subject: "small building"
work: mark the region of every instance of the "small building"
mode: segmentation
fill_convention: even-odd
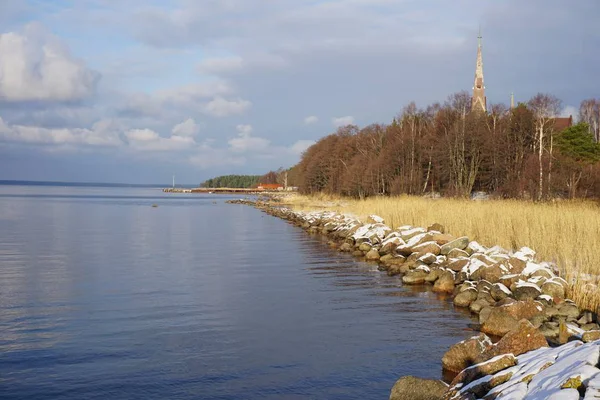
[[[283,185],[279,184],[267,184],[259,183],[257,187],[258,190],[267,190],[271,191],[276,190],[282,190],[284,189]]]
[[[558,133],[572,126],[573,124],[573,118],[571,114],[569,117],[558,117],[554,118],[553,123],[554,121],[554,131]]]

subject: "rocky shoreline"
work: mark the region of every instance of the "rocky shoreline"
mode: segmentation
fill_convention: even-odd
[[[392,388],[390,399],[466,399],[600,399],[600,328],[597,314],[580,308],[566,297],[568,285],[553,263],[537,262],[535,251],[525,247],[517,251],[508,251],[498,246],[487,248],[466,237],[453,237],[441,224],[433,224],[427,228],[406,226],[391,230],[379,216],[371,215],[365,223],[355,217],[328,211],[301,212],[282,207],[271,201],[232,200],[228,203],[249,205],[301,227],[310,233],[326,235],[329,246],[379,265],[379,269],[391,276],[398,276],[405,285],[432,285],[432,291],[451,295],[455,306],[468,309],[478,317],[480,334],[451,346],[441,360],[443,369],[457,374],[449,385],[440,381],[408,377],[400,378]]]

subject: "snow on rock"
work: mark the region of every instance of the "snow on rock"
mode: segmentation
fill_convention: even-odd
[[[384,219],[382,217],[375,215],[370,215],[368,218],[369,221],[375,223],[379,223],[383,224],[384,223]]]
[[[535,257],[536,253],[535,251],[528,247],[522,247],[519,251],[515,252],[512,256],[516,258],[520,259],[524,261],[533,261]]]
[[[475,272],[481,268],[483,267],[487,267],[487,264],[482,261],[478,259],[471,259],[469,263],[464,267],[463,267],[462,271],[467,273],[469,277],[470,276]]]
[[[548,264],[539,264],[529,261],[526,264],[526,266],[522,272],[522,275],[528,277],[530,276],[537,271],[542,269],[546,270],[551,274],[549,275],[554,276],[553,270],[546,265]]]
[[[471,251],[471,253],[485,253],[487,249],[483,246],[479,244],[479,243],[475,241],[472,241],[467,245],[467,249]]]
[[[542,348],[517,356],[517,365],[498,372],[492,376],[486,377],[487,381],[481,380],[481,383],[499,381],[495,379],[510,374],[509,380],[491,389],[484,397],[496,399],[532,400],[553,399],[567,399],[580,400],[578,388],[582,385],[586,387],[585,399],[600,398],[595,396],[600,396],[600,370],[597,366],[600,359],[600,340],[585,344],[577,340],[555,348]],[[468,392],[469,386],[476,387],[473,382],[465,387],[454,387],[462,393]]]

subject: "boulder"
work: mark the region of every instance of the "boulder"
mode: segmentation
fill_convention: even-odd
[[[484,299],[483,298],[479,298],[470,304],[469,308],[472,313],[478,314],[482,309],[490,306],[490,303]]]
[[[575,304],[565,302],[561,304],[558,308],[557,315],[567,317],[567,319],[578,319],[580,314],[580,310],[578,308]]]
[[[515,285],[513,292],[515,299],[520,300],[526,300],[530,299],[532,300],[536,298],[543,293],[537,285],[528,282],[518,281]]]
[[[380,258],[379,252],[377,249],[373,248],[370,250],[369,250],[365,256],[365,259],[368,261],[378,261]]]
[[[531,300],[527,301],[517,301],[511,304],[501,306],[493,308],[488,318],[481,326],[481,331],[488,334],[496,336],[503,336],[514,328],[521,319],[530,319],[537,315],[542,315],[542,307]]]
[[[585,324],[580,326],[580,328],[584,331],[591,331],[600,330],[600,326],[596,323],[588,323],[590,324]]]
[[[416,270],[408,272],[405,276],[402,277],[402,281],[404,284],[411,285],[421,284],[425,283],[425,278],[427,277],[428,273],[422,270]]]
[[[526,265],[526,260],[521,259],[516,257],[510,257],[509,259],[509,263],[512,275],[513,274],[519,274],[525,269]]]
[[[390,276],[394,276],[402,274],[405,274],[410,271],[410,265],[408,265],[404,263],[400,264],[394,264],[390,265],[387,271],[388,275]]]
[[[367,242],[364,242],[359,245],[358,250],[359,250],[363,252],[368,252],[371,250],[372,246],[371,244]]]
[[[557,338],[559,334],[559,324],[555,322],[550,322],[550,321],[542,324],[538,329],[547,339],[551,339],[552,340]]]
[[[586,343],[598,340],[600,340],[600,330],[593,330],[585,332],[584,332],[582,336],[582,341]]]
[[[437,244],[441,246],[445,244],[450,242],[455,239],[453,235],[442,233],[434,233],[432,236],[432,240],[436,242]]]
[[[434,223],[428,227],[427,230],[430,231],[435,231],[443,234],[444,232],[445,234],[445,227],[442,225],[438,223]]]
[[[466,251],[456,248],[454,248],[448,252],[447,257],[452,258],[467,258],[470,256],[469,255]]]
[[[478,294],[477,290],[473,288],[468,289],[463,291],[459,293],[454,297],[453,302],[455,306],[460,307],[469,307],[477,298]]]
[[[514,284],[520,280],[520,276],[516,274],[512,274],[508,275],[504,275],[499,279],[499,283],[501,283],[507,287],[508,288],[509,288]]]
[[[483,324],[488,319],[490,314],[494,307],[490,306],[486,306],[481,309],[479,313],[479,324]]]
[[[439,380],[423,379],[411,376],[405,376],[396,381],[391,391],[390,400],[440,400],[449,386]]]
[[[441,247],[440,254],[444,255],[448,254],[451,250],[456,248],[462,250],[463,250],[467,247],[469,243],[469,239],[466,237],[461,237],[456,239],[455,239],[447,243]]]
[[[547,341],[544,335],[529,322],[525,319],[522,319],[507,333],[496,343],[484,352],[481,356],[485,359],[489,359],[504,354],[512,354],[516,356],[544,347],[548,347]]]
[[[346,242],[345,242],[339,247],[339,251],[344,252],[350,252],[353,250],[353,246],[350,244]]]
[[[452,272],[448,271],[443,271],[440,275],[438,279],[436,280],[432,290],[435,292],[444,293],[453,293],[455,284],[454,280],[454,276]]]
[[[430,253],[427,253],[419,257],[418,261],[420,261],[428,265],[429,265],[433,264],[436,260],[436,256],[434,254]]]
[[[501,283],[494,283],[490,289],[490,293],[492,297],[495,301],[499,301],[511,296],[512,296],[512,292],[504,285]]]
[[[492,343],[488,336],[483,333],[462,341],[450,347],[449,349],[442,358],[442,365],[445,370],[455,372],[459,372],[472,365],[483,361],[480,356],[492,346]]]
[[[460,271],[469,264],[470,260],[467,258],[459,258],[455,259],[448,259],[447,263],[447,267],[452,270],[456,272]]]
[[[469,367],[460,372],[452,381],[450,387],[460,384],[466,385],[480,378],[488,375],[492,375],[507,368],[517,365],[517,360],[514,354],[505,354],[481,363]]]
[[[430,242],[425,242],[413,247],[412,246],[412,251],[416,253],[423,254],[431,253],[435,255],[436,257],[440,252],[440,247],[437,243],[433,241],[428,241]]]
[[[442,272],[444,272],[439,269],[432,269],[431,271],[425,279],[426,282],[431,283],[433,284],[439,277]]]
[[[480,275],[481,279],[483,279],[490,282],[490,283],[494,283],[499,282],[500,278],[506,273],[502,268],[501,264],[495,264],[487,267],[481,268]]]
[[[564,286],[554,281],[546,281],[541,287],[542,294],[550,295],[553,299],[561,299],[561,300],[565,298],[565,290]]]

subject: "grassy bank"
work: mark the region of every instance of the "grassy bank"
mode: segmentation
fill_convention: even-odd
[[[307,210],[324,208],[361,217],[375,214],[384,218],[387,225],[394,228],[404,225],[427,227],[435,222],[443,224],[448,232],[456,236],[466,236],[486,246],[499,245],[507,249],[515,249],[525,246],[533,248],[538,254],[538,261],[552,261],[558,264],[567,280],[574,281],[569,296],[581,306],[594,310],[600,309],[600,291],[588,283],[597,284],[600,268],[600,206],[593,202],[571,201],[560,201],[549,203],[536,203],[514,200],[473,201],[462,199],[429,199],[418,197],[382,197],[358,200],[325,196],[308,196],[292,195],[285,199],[294,208]]]

